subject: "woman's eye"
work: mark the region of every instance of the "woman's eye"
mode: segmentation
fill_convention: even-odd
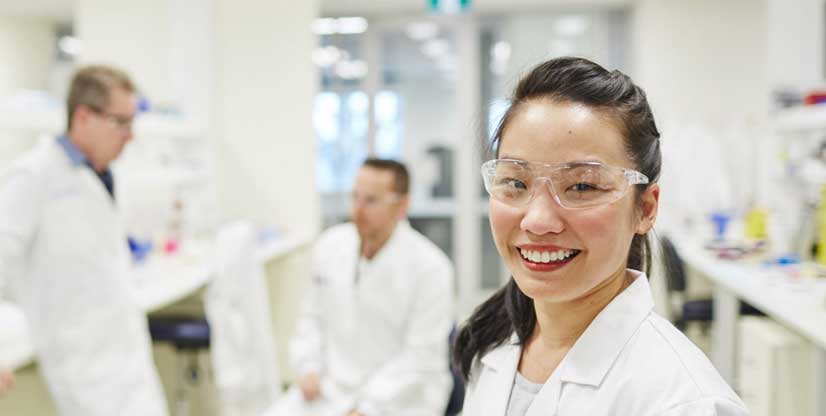
[[[599,190],[599,188],[593,185],[586,183],[576,183],[569,188],[569,190],[579,192],[583,192],[594,191]]]
[[[504,179],[500,180],[500,184],[512,189],[516,189],[523,190],[527,189],[527,185],[523,182],[517,179],[511,178],[502,178]]]

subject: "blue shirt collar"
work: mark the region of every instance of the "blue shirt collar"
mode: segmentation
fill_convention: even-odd
[[[62,135],[57,138],[57,141],[70,159],[73,166],[88,166],[98,177],[101,181],[109,195],[114,199],[114,180],[110,169],[108,168],[99,173],[95,171],[86,157],[71,141],[66,135]]]
[[[74,166],[81,166],[87,164],[87,159],[85,155],[69,140],[68,136],[64,135],[60,135],[57,139],[58,145],[59,143],[71,161]]]

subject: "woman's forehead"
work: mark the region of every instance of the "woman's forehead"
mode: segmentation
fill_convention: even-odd
[[[582,104],[558,102],[547,100],[537,100],[524,104],[510,120],[500,139],[498,157],[548,163],[565,163],[588,160],[611,164],[625,165],[629,162],[621,127],[616,119]]]

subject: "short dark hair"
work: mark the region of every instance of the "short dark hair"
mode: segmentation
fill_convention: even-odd
[[[401,195],[407,195],[409,192],[410,181],[409,172],[406,166],[402,163],[398,161],[390,159],[384,159],[371,157],[366,159],[361,166],[390,171],[394,174],[394,191]]]
[[[66,104],[67,114],[67,130],[71,128],[73,114],[79,106],[84,105],[98,111],[105,109],[109,104],[111,89],[118,88],[134,93],[136,89],[134,84],[125,72],[113,67],[101,65],[90,65],[78,69],[73,75]]]

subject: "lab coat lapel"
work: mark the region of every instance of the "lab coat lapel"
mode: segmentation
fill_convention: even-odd
[[[628,272],[634,279],[633,283],[611,301],[596,317],[570,350],[559,367],[560,378],[561,382],[571,382],[595,387],[600,385],[628,342],[637,331],[641,324],[651,312],[654,306],[647,279],[644,273],[630,270]]]
[[[526,416],[543,416],[556,415],[557,411],[561,389],[561,384],[558,377],[553,373],[537,394],[527,411]]]
[[[82,168],[79,173],[81,184],[86,194],[90,195],[90,206],[94,207],[97,214],[106,216],[100,219],[104,221],[110,226],[114,226],[114,229],[120,230],[120,225],[117,219],[117,211],[116,213],[114,202],[99,179],[91,169],[86,168]]]
[[[484,386],[480,385],[476,391],[486,396],[481,398],[483,404],[481,408],[481,416],[500,416],[506,414],[508,402],[521,355],[521,348],[518,344],[518,337],[514,334],[509,341],[486,354],[481,360],[485,371],[490,372],[489,376],[483,377],[480,381]]]
[[[95,232],[99,233],[100,238],[104,238],[108,243],[102,247],[111,247],[114,254],[122,264],[123,270],[128,270],[129,264],[129,256],[127,250],[127,241],[121,218],[111,197],[101,181],[91,169],[84,167],[80,167],[77,173],[81,188],[84,195],[88,195],[88,200],[85,204],[89,209],[83,215],[90,215],[94,220]]]
[[[112,207],[112,212],[114,212],[114,202],[100,179],[92,169],[86,166],[74,167],[79,170],[80,179],[85,190],[94,197],[95,201],[101,203],[105,202]]]

